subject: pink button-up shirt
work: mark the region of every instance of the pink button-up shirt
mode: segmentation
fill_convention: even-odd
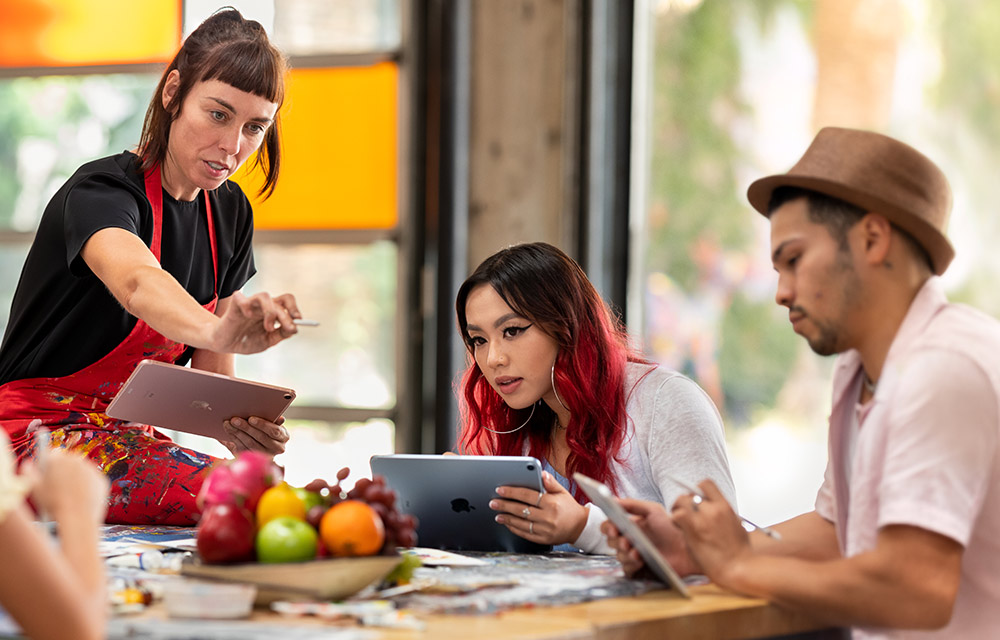
[[[854,638],[1000,638],[1000,396],[1000,322],[976,310],[947,302],[938,278],[932,278],[920,289],[893,341],[872,401],[859,412],[857,404],[862,374],[859,353],[851,351],[839,356],[835,373],[829,435],[830,454],[825,479],[817,497],[816,511],[835,524],[842,553],[847,557],[873,549],[880,528],[889,525],[911,525],[951,538],[964,546],[960,587],[951,623],[935,633],[857,628]],[[853,458],[848,455],[849,429],[858,425]]]

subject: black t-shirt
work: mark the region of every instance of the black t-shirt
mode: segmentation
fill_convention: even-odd
[[[124,340],[138,322],[112,296],[79,255],[85,243],[97,231],[114,226],[135,233],[149,247],[153,233],[152,207],[145,195],[143,177],[138,171],[138,157],[130,151],[84,164],[51,199],[44,212],[18,282],[9,320],[0,350],[0,384],[19,379],[42,377],[60,377],[74,373],[99,360]],[[203,194],[190,202],[177,201],[164,191],[160,264],[201,304],[208,304],[214,293],[212,258]],[[221,300],[240,289],[255,272],[252,248],[253,219],[251,205],[238,185],[229,181],[209,194],[218,250],[218,295]],[[186,364],[193,349],[187,349],[177,363]]]

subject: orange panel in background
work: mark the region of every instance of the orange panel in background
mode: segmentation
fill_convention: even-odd
[[[180,0],[135,0],[124,2],[117,0],[0,0],[0,67],[35,67],[157,62],[169,61],[180,45],[182,10]]]
[[[248,175],[242,170],[237,179],[253,203],[256,229],[326,229],[393,228],[397,222],[397,102],[398,68],[394,63],[381,63],[370,67],[350,68],[295,69],[290,73],[286,102],[281,112],[282,155],[279,181],[273,195],[263,203],[256,195],[263,181],[260,171]]]

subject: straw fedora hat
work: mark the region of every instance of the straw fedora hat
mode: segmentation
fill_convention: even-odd
[[[894,139],[874,132],[843,128],[827,127],[820,130],[803,156],[787,173],[765,177],[755,181],[748,188],[747,197],[752,207],[766,216],[772,192],[778,187],[790,186],[808,189],[843,200],[866,210],[884,215],[890,222],[911,235],[929,253],[935,274],[942,274],[954,257],[954,249],[945,235],[951,204],[951,192],[945,175],[931,160],[910,146]]]

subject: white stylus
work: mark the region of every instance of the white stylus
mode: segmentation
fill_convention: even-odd
[[[49,430],[43,427],[39,427],[34,431],[35,451],[34,455],[36,468],[40,474],[44,474],[50,447],[51,439]],[[39,522],[47,522],[48,518],[44,509],[40,506],[37,506]]]
[[[667,478],[687,491],[695,495],[694,503],[698,504],[705,499],[704,493],[696,487],[684,481],[665,474]],[[758,525],[742,515],[736,514],[740,519],[743,522],[758,530],[776,540],[780,540],[781,536],[779,532],[769,528]]]

